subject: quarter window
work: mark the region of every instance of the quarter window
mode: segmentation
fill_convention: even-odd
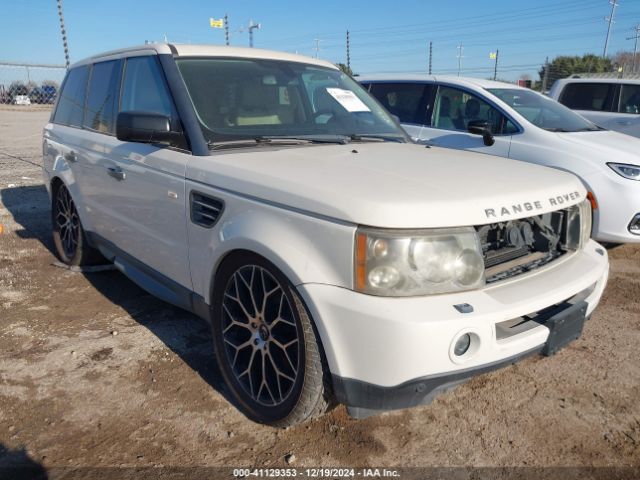
[[[115,116],[118,94],[118,87],[120,75],[120,61],[108,61],[94,64],[92,70],[83,125],[86,128],[99,132],[113,134],[115,130]]]
[[[156,58],[151,56],[129,58],[126,64],[123,85],[123,89],[120,110],[121,112],[132,111],[138,111],[161,114],[173,117],[173,106],[163,76],[161,69]]]
[[[607,83],[571,83],[566,85],[559,101],[569,108],[574,110],[595,111],[600,111],[607,112],[614,111],[613,104],[614,106],[615,86]]]
[[[426,119],[426,114],[428,98],[431,92],[431,85],[416,83],[373,83],[370,87],[370,91],[390,113],[397,116],[402,123],[417,124],[424,124]]]
[[[438,90],[434,104],[431,123],[433,127],[447,130],[468,131],[469,125],[475,122],[485,122],[489,124],[494,134],[512,134],[518,131],[517,127],[498,110],[482,99],[468,92],[456,88],[440,86]]]
[[[623,113],[636,114],[640,114],[640,85],[634,85],[624,84],[622,88],[621,98],[619,112]]]
[[[57,107],[53,119],[54,123],[70,126],[81,127],[82,123],[87,84],[89,70],[87,66],[82,66],[70,70],[68,74],[59,98]]]

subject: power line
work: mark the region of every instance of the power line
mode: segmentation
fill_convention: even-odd
[[[462,41],[458,47],[457,46],[458,52],[456,56],[458,60],[458,76],[460,76],[461,66],[462,68],[462,62],[464,47],[462,43]]]
[[[70,65],[69,54],[67,39],[64,21],[64,18],[62,4],[62,0],[57,0],[57,4],[60,26],[61,34],[62,38],[65,57],[66,68],[68,69]]]
[[[637,54],[638,40],[640,37],[640,24],[638,24],[635,28],[635,36],[631,37],[628,37],[627,40],[635,40],[634,45],[633,59],[632,68],[632,72],[635,73],[636,67],[636,58]]]
[[[607,52],[608,46],[611,30],[612,23],[614,23],[615,10],[618,6],[617,0],[611,0],[609,2],[612,6],[611,13],[609,17],[605,17],[605,19],[608,23],[607,33],[606,35],[603,54],[603,58],[607,58]]]
[[[347,67],[350,71],[351,62],[350,61],[350,34],[348,29],[346,32],[346,57]]]

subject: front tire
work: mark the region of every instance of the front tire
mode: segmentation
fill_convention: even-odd
[[[105,261],[98,251],[90,246],[87,242],[85,232],[79,217],[77,209],[69,191],[63,183],[53,189],[52,212],[52,219],[53,239],[57,255],[62,262],[70,266],[76,266],[91,265]]]
[[[302,300],[289,280],[272,264],[260,256],[247,252],[227,258],[220,267],[215,280],[216,287],[212,299],[212,328],[216,353],[222,374],[237,405],[246,416],[257,422],[279,427],[294,425],[325,413],[328,408],[329,390],[320,342]]]

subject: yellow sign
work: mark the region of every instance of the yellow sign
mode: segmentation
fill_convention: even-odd
[[[495,60],[497,57],[497,53],[495,52],[490,52],[489,57],[490,59]]]
[[[224,28],[224,19],[218,19],[210,18],[210,27],[213,28]]]

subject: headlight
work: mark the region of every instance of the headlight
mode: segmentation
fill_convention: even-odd
[[[587,199],[582,202],[567,209],[566,230],[566,247],[570,250],[576,250],[582,248],[587,242],[591,236],[592,224],[592,210],[590,200]]]
[[[390,230],[366,228],[359,228],[356,234],[355,273],[355,290],[365,293],[383,296],[410,296],[452,292],[479,288],[485,284],[483,255],[478,237],[474,229],[470,227],[463,228],[435,229],[422,231]]]
[[[623,177],[628,179],[640,181],[640,166],[634,165],[614,163],[607,163],[608,166],[618,174]]]

